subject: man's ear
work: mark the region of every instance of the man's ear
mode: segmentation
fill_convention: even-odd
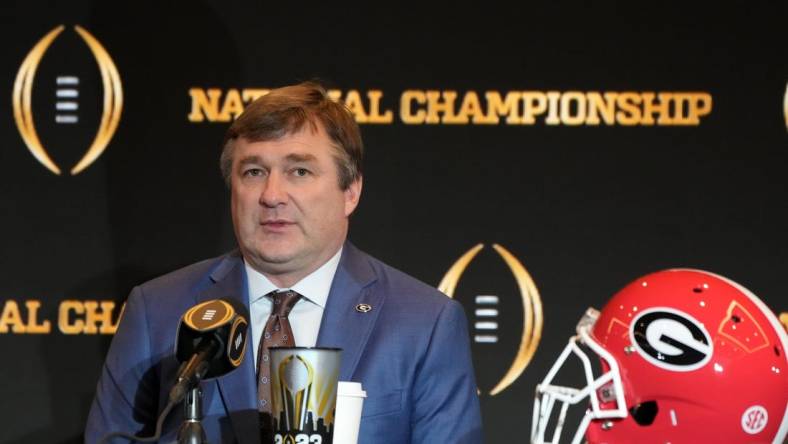
[[[363,182],[363,178],[359,176],[359,178],[351,183],[347,189],[343,191],[345,198],[345,215],[350,216],[357,206],[359,202],[362,189]]]

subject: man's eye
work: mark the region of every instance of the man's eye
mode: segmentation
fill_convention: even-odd
[[[310,173],[309,170],[308,170],[304,168],[296,168],[293,172],[295,176],[302,177],[306,176]]]
[[[243,173],[244,176],[262,176],[264,173],[262,169],[256,168],[249,168],[251,169],[244,170]]]

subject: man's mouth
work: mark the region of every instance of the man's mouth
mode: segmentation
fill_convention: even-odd
[[[273,229],[282,229],[294,224],[294,222],[288,220],[280,219],[272,219],[270,220],[266,220],[260,223],[264,228]]]

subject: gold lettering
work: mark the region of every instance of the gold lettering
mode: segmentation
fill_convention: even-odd
[[[699,125],[702,117],[709,114],[713,107],[712,95],[704,92],[658,92],[540,91],[486,91],[481,99],[476,91],[465,92],[459,104],[457,90],[405,90],[400,96],[398,114],[403,124],[468,124],[483,125],[500,124],[505,115],[506,124],[534,125],[540,117],[545,125],[596,126],[601,124],[629,126],[638,125]],[[256,88],[222,90],[217,88],[190,88],[189,92],[191,99],[191,110],[187,119],[192,122],[228,122],[240,115],[248,104],[270,92],[270,89]],[[350,89],[345,93],[337,88],[326,91],[329,99],[345,104],[359,124],[392,124],[395,112],[382,105],[383,91]]]
[[[522,93],[524,109],[522,123],[528,125],[533,125],[536,121],[534,116],[543,114],[547,109],[547,97],[544,93],[536,91],[526,91]],[[558,93],[552,92],[553,97],[557,97]]]
[[[518,92],[509,92],[505,95],[505,99],[502,101],[500,92],[494,91],[488,91],[484,94],[488,104],[487,123],[500,123],[500,116],[507,115],[506,124],[516,124],[520,123],[519,106],[519,101],[522,95]]]
[[[692,93],[688,94],[689,98],[689,108],[688,119],[689,125],[698,125],[700,121],[699,117],[707,115],[712,111],[712,98],[710,94],[704,93]]]
[[[620,125],[629,126],[637,125],[640,121],[641,116],[640,113],[640,109],[637,105],[641,103],[641,98],[639,94],[634,92],[622,92],[617,99],[619,110],[616,114],[617,121]]]
[[[243,112],[244,108],[243,102],[241,99],[241,95],[237,89],[229,89],[226,94],[222,109],[219,118],[226,122],[235,119]]]
[[[415,102],[419,105],[424,105],[426,102],[426,96],[423,91],[417,90],[405,90],[400,97],[400,118],[403,123],[408,124],[423,124],[426,119],[426,111],[420,106],[415,113],[412,113],[412,107],[411,102]]]
[[[486,116],[483,110],[477,93],[473,91],[470,91],[465,94],[463,101],[461,105],[459,114],[464,123],[468,123],[469,119],[471,115],[473,124],[495,124],[499,123],[499,119],[496,116],[491,119]]]
[[[689,96],[684,93],[673,93],[675,112],[672,120],[674,125],[691,125],[690,120],[688,116],[689,112]]]
[[[336,102],[340,101],[342,96],[342,94],[341,90],[333,89],[327,91],[328,98]]]
[[[26,328],[22,320],[21,314],[17,302],[13,300],[7,300],[4,304],[3,310],[0,316],[0,333],[9,333],[9,325],[13,333],[26,333]]]
[[[659,125],[669,125],[673,122],[670,117],[670,102],[672,98],[672,94],[668,93],[659,93],[657,102],[654,101],[655,95],[653,92],[644,92],[642,95],[643,107],[641,124],[648,126],[654,125],[655,121],[653,117],[654,112],[658,114],[658,118],[656,122]]]
[[[619,94],[615,92],[610,92],[604,93],[604,97],[598,92],[588,92],[586,95],[588,102],[588,107],[586,125],[599,125],[600,121],[599,116],[600,111],[606,125],[611,125],[615,124],[615,120],[616,98]]]
[[[51,324],[49,320],[45,320],[41,323],[38,322],[38,311],[41,306],[40,300],[29,300],[25,302],[25,304],[28,311],[28,320],[26,328],[28,334],[48,334],[51,330]]]
[[[371,90],[366,93],[370,103],[369,107],[370,111],[368,117],[368,123],[377,124],[387,124],[393,122],[393,114],[391,110],[386,110],[382,115],[380,112],[380,101],[383,95],[382,91],[378,90]]]
[[[548,115],[545,121],[545,124],[550,125],[559,125],[561,122],[558,115],[558,102],[560,98],[561,92],[551,91],[547,93],[547,97],[549,105],[548,110]]]
[[[462,123],[454,114],[454,103],[457,96],[457,92],[448,90],[442,93],[439,91],[428,90],[426,93],[427,99],[427,116],[425,122],[429,124],[445,123],[447,124]],[[441,112],[443,117],[438,117]]]
[[[369,119],[364,109],[360,94],[357,90],[349,90],[345,98],[344,102],[347,107],[354,115],[355,119],[357,123],[367,123]]]
[[[99,306],[98,301],[85,301],[83,305],[85,309],[85,325],[82,332],[85,334],[113,334],[117,328],[117,324],[112,324],[112,316],[115,305],[114,301],[102,301],[100,304],[101,310],[97,310]],[[96,324],[102,325],[97,329]]]
[[[85,309],[82,302],[74,300],[65,300],[60,303],[59,309],[58,322],[59,330],[64,334],[72,335],[81,333],[85,327],[84,321],[76,317],[85,313]],[[72,312],[75,314],[74,319],[72,322],[70,314]]]
[[[574,91],[570,91],[563,94],[560,101],[560,119],[563,124],[573,126],[581,125],[584,121],[586,117],[586,102],[584,93]],[[572,113],[572,101],[576,102],[575,111],[574,116]]]
[[[213,88],[206,90],[199,88],[190,88],[189,92],[192,102],[191,112],[188,116],[189,122],[202,122],[207,119],[210,122],[220,121],[219,110],[219,100],[222,93],[220,89]]]

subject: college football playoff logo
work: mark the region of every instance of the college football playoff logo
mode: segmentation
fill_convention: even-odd
[[[520,261],[502,246],[493,243],[492,248],[504,262],[514,278],[516,291],[520,294],[522,314],[522,332],[518,337],[519,343],[516,347],[515,358],[502,378],[494,377],[498,381],[488,393],[493,396],[499,394],[519,378],[532,359],[540,341],[543,325],[542,303],[534,281]],[[516,298],[508,298],[489,293],[489,288],[494,287],[497,281],[506,279],[489,279],[496,274],[485,275],[481,286],[485,292],[481,294],[477,293],[472,297],[474,304],[471,308],[467,300],[463,301],[469,314],[473,314],[472,331],[471,337],[474,347],[501,347],[499,336],[511,332],[511,328],[504,328],[507,321],[503,315],[509,315],[517,311],[511,305],[519,305]],[[471,262],[485,246],[479,243],[461,256],[451,267],[440,282],[438,289],[450,297],[454,298],[458,282]],[[509,319],[508,327],[515,327],[513,321]],[[478,372],[483,374],[490,369],[483,368]],[[501,348],[497,352],[501,353],[505,350]],[[489,355],[485,352],[485,360]]]
[[[99,125],[95,137],[82,157],[70,171],[71,175],[78,174],[93,163],[103,153],[115,132],[119,123],[123,101],[122,87],[118,70],[108,53],[95,37],[82,27],[74,26],[75,31],[87,45],[98,65],[103,89],[102,111]],[[46,51],[59,35],[65,30],[65,26],[60,25],[50,31],[32,48],[22,63],[16,77],[12,97],[15,122],[22,138],[33,156],[43,165],[54,174],[61,174],[61,169],[52,159],[41,142],[34,123],[32,102],[33,88],[37,69]],[[63,75],[56,78],[57,89],[55,107],[57,111],[55,122],[59,124],[76,124],[79,120],[79,92],[80,80],[78,76],[70,75]]]
[[[786,85],[786,90],[784,98],[784,116],[786,125],[786,129],[788,129],[788,82]]]

